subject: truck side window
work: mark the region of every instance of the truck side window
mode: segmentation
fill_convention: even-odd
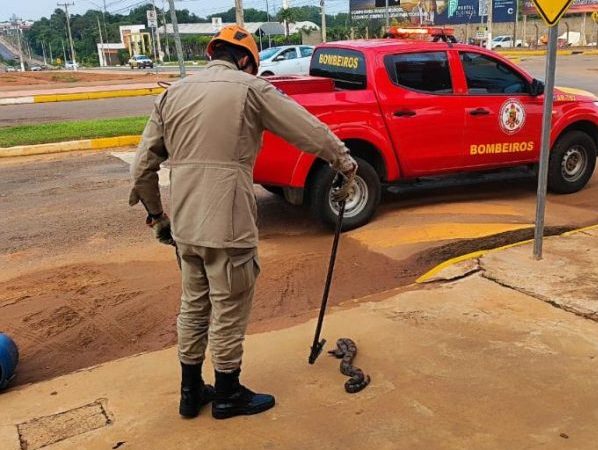
[[[389,77],[397,85],[413,90],[437,94],[445,94],[453,92],[449,65],[446,52],[426,52],[424,53],[410,53],[387,56],[385,59],[385,63]]]
[[[467,82],[469,93],[477,95],[516,94],[529,94],[529,84],[522,76],[500,61],[485,55],[472,52],[462,52],[460,55]]]

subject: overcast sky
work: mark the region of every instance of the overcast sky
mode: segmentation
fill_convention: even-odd
[[[68,8],[71,13],[83,13],[89,9],[98,9],[97,5],[103,6],[103,0],[1,0],[2,6],[0,12],[0,21],[8,20],[14,14],[23,19],[37,20],[42,17],[49,17],[57,6],[57,1],[76,4]],[[207,15],[226,10],[234,6],[234,0],[175,0],[177,9],[187,9],[203,17]],[[140,5],[144,3],[151,3],[151,0],[106,0],[107,10],[113,13],[126,13],[130,6]],[[272,14],[282,7],[282,0],[245,0],[243,2],[245,8],[253,8],[265,10],[267,1]],[[348,10],[348,0],[328,0],[330,13],[342,10]],[[289,0],[290,6],[319,5],[319,0]],[[156,6],[161,7],[163,0],[155,0]]]

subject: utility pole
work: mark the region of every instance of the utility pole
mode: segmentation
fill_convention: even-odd
[[[179,64],[180,76],[182,78],[186,77],[186,72],[183,55],[179,32],[174,2],[174,0],[168,0],[169,4],[174,36],[176,50]]]
[[[101,67],[105,66],[105,56],[103,40],[101,27],[100,24],[99,17],[96,17],[99,34],[100,42],[101,54],[99,58],[100,65]]]
[[[23,58],[23,54],[21,38],[21,34],[20,20],[22,19],[15,19],[15,25],[17,32],[17,37],[19,54],[21,70],[23,73],[25,70],[24,62]]]
[[[320,0],[321,12],[321,28],[322,42],[326,42],[327,40],[326,29],[326,25],[325,4],[325,0]]]
[[[65,65],[67,60],[66,48],[65,50],[64,40],[61,39],[62,47],[63,51],[64,63]]]
[[[68,10],[68,6],[74,6],[74,3],[68,3],[64,2],[66,3],[57,3],[58,6],[63,6],[65,9],[66,18],[67,22],[68,37],[69,37],[71,53],[72,58],[73,70],[77,71],[76,57],[73,43],[71,30],[70,25],[70,19]]]
[[[161,46],[160,34],[158,25],[157,21],[158,17],[155,4],[155,0],[152,0],[152,4],[154,13],[154,15],[156,18],[156,25],[155,36],[157,45],[157,49],[158,57],[160,62],[163,62],[163,54]]]
[[[169,46],[167,28],[167,20],[165,12],[165,7],[164,0],[162,2],[162,12],[164,28],[165,28],[164,32],[165,36],[165,52],[167,57],[170,62],[171,59],[170,54],[170,50]]]
[[[285,38],[288,38],[288,30],[287,21],[286,18],[283,22],[284,28]],[[288,4],[288,0],[283,0],[283,9],[286,10],[287,10],[289,6]],[[321,6],[322,4],[322,0],[321,1]]]
[[[48,44],[49,51],[50,57],[50,61],[52,65],[53,63],[53,53],[52,51],[51,40]]]
[[[486,48],[490,50],[492,49],[492,32],[493,10],[493,0],[488,0],[487,22],[487,37]]]
[[[107,30],[106,21],[106,15],[107,9],[106,4],[106,0],[104,0],[103,3],[103,13],[102,11],[103,18],[104,32],[104,36],[107,44],[108,42],[109,44],[109,38]],[[110,66],[112,65],[110,49],[108,47],[108,65]]]
[[[244,27],[244,14],[242,0],[235,0],[235,6],[236,22],[238,26]]]
[[[43,40],[41,41],[43,57],[44,61],[44,65],[47,65],[47,63],[45,47],[44,41]]]

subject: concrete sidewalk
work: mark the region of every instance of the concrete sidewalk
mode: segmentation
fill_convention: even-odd
[[[401,293],[389,292],[385,300],[373,302],[364,299],[335,308],[327,318],[323,334],[331,347],[335,339],[347,335],[357,341],[360,352],[355,364],[371,375],[373,383],[359,394],[349,395],[342,389],[346,378],[338,372],[338,361],[323,354],[313,367],[306,364],[315,321],[283,330],[249,336],[246,344],[247,356],[242,377],[249,387],[274,393],[279,403],[274,410],[261,415],[216,422],[205,409],[197,420],[182,420],[177,414],[179,372],[175,349],[135,356],[36,384],[12,389],[0,396],[0,441],[6,449],[36,449],[53,443],[52,449],[168,448],[177,449],[320,449],[516,449],[540,447],[544,449],[594,449],[598,438],[598,324],[586,318],[598,310],[598,228],[546,239],[544,261],[533,261],[530,244],[495,252],[444,270],[434,281]],[[208,366],[208,380],[213,380]]]

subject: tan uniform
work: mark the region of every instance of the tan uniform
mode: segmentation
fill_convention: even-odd
[[[239,367],[242,354],[242,344],[258,269],[256,248],[258,241],[256,200],[253,188],[253,166],[262,142],[263,131],[268,129],[302,150],[316,154],[339,168],[348,155],[346,147],[326,126],[295,102],[266,81],[238,70],[234,64],[215,60],[203,71],[174,84],[158,98],[146,127],[131,170],[133,182],[129,203],[133,205],[141,200],[152,215],[162,211],[157,172],[161,163],[168,158],[170,163],[170,205],[173,236],[182,255],[183,289],[181,312],[178,319],[179,337],[179,355],[183,363],[190,364],[202,361],[211,312],[210,337],[211,349],[217,370],[230,371]]]

